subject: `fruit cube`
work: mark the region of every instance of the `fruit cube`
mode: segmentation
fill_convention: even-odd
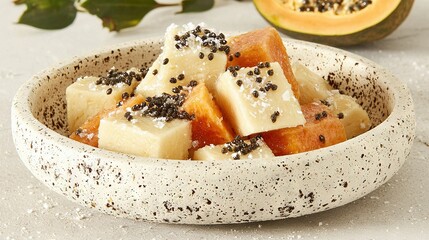
[[[299,87],[300,93],[300,98],[299,100],[300,104],[305,104],[310,103],[321,100],[324,100],[333,95],[333,88],[320,76],[310,70],[301,64],[297,62],[292,64],[292,68],[297,82]]]
[[[162,119],[143,116],[134,116],[130,122],[124,115],[124,111],[117,111],[100,121],[99,131],[98,135],[99,139],[99,147],[105,149],[119,152],[132,154],[140,156],[169,159],[188,159],[188,149],[191,148],[191,122],[186,120],[181,120],[177,119],[167,122]]]
[[[225,72],[226,62],[226,52],[228,52],[224,35],[216,33],[199,25],[195,26],[191,24],[185,25],[180,27],[174,24],[168,27],[165,37],[163,51],[153,65],[150,67],[146,76],[141,84],[137,87],[136,92],[144,96],[151,96],[158,95],[162,93],[176,93],[179,91],[178,87],[188,85],[192,79],[198,82],[204,82],[211,92],[214,87],[214,83],[221,73]]]
[[[338,117],[331,112],[328,107],[320,103],[312,103],[308,104],[302,105],[302,110],[307,121],[305,125],[291,128],[286,128],[272,131],[260,134],[276,156],[298,153],[318,149],[339,143],[346,140],[346,135],[344,127]]]
[[[188,96],[183,106],[183,109],[190,114],[194,114],[194,118],[192,121],[192,131],[193,149],[197,149],[210,144],[214,144],[216,145],[225,143],[232,140],[234,138],[234,134],[230,125],[223,117],[222,113],[204,83],[201,83],[194,87]]]
[[[300,106],[291,89],[290,84],[286,80],[282,69],[278,62],[270,63],[267,62],[258,67],[237,69],[230,67],[228,71],[221,75],[216,84],[216,100],[224,114],[238,134],[242,136],[248,136],[252,134],[289,127],[293,127],[305,124],[305,119],[301,111]]]
[[[124,93],[131,94],[138,83],[138,81],[135,77],[138,71],[137,69],[132,69],[127,72],[120,72],[115,69],[111,69],[106,77],[99,77],[89,76],[78,78],[76,82],[67,87],[66,92],[67,112],[69,131],[71,134],[88,119],[94,116],[104,109],[112,108],[121,100]]]
[[[228,44],[231,50],[228,58],[227,67],[232,66],[250,67],[255,66],[260,62],[279,62],[282,68],[287,80],[291,85],[294,94],[297,99],[300,99],[300,94],[298,85],[296,81],[291,67],[286,49],[277,30],[271,27],[265,28],[245,33],[228,39]]]
[[[214,145],[212,144],[199,149],[194,153],[193,158],[195,160],[227,160],[250,159],[256,159],[273,157],[274,155],[268,146],[264,142],[261,138],[257,137],[250,140],[244,140],[238,137],[231,142],[225,144],[219,145]]]
[[[348,139],[352,138],[361,134],[369,130],[372,125],[368,115],[366,111],[357,103],[353,97],[346,95],[339,94],[335,94],[326,100],[329,104],[329,108],[333,111],[333,113],[339,117],[341,122],[344,126],[346,133]]]
[[[100,120],[105,117],[106,117],[111,113],[118,110],[125,111],[125,109],[141,103],[145,100],[141,95],[137,95],[133,97],[123,101],[121,106],[117,108],[115,107],[101,111],[96,115],[90,118],[82,125],[75,131],[70,135],[70,138],[79,142],[90,145],[94,147],[98,147],[98,129],[100,124]]]

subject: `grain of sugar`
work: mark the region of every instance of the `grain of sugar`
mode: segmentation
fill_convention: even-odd
[[[159,129],[165,128],[163,127],[167,124],[166,123],[167,118],[163,117],[158,117],[160,118],[154,118],[153,121],[155,122],[154,126]]]
[[[94,83],[96,82],[92,82],[88,85],[88,89],[91,91],[97,91],[98,90],[98,86]]]
[[[94,136],[94,133],[91,133],[87,135],[87,139],[91,140]]]
[[[289,91],[285,91],[282,95],[282,99],[285,101],[290,101],[291,100],[291,96]]]

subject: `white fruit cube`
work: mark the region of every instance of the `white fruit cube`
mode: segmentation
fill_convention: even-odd
[[[66,89],[67,112],[68,124],[70,133],[75,131],[78,128],[89,118],[95,115],[104,109],[111,108],[115,106],[118,102],[122,100],[122,94],[126,92],[131,94],[139,82],[134,78],[132,78],[131,82],[125,81],[117,81],[117,83],[112,85],[106,84],[106,80],[100,83],[101,79],[108,79],[92,76],[87,76],[78,79]],[[130,71],[137,73],[138,69],[131,69]]]
[[[143,116],[134,116],[132,120],[127,120],[124,116],[124,112],[120,111],[105,118],[100,121],[99,131],[98,135],[99,139],[99,147],[109,150],[141,156],[168,159],[188,159],[188,151],[191,147],[191,125],[190,121],[177,119],[167,122],[160,118],[155,118]]]
[[[367,131],[372,125],[368,115],[366,111],[356,102],[354,98],[350,96],[337,93],[327,99],[327,101],[330,105],[329,108],[337,115],[344,126],[346,133],[347,138],[349,139],[359,135]]]
[[[304,124],[305,120],[299,104],[292,91],[291,87],[283,73],[282,69],[278,63],[274,62],[261,67],[249,68],[242,68],[238,70],[229,70],[222,74],[216,83],[216,99],[221,108],[237,133],[243,136],[247,136],[253,134],[288,127],[293,127]]]
[[[298,83],[300,93],[301,93],[299,100],[301,104],[313,103],[312,102],[325,99],[332,95],[332,87],[328,84],[326,80],[301,64],[296,62],[292,64],[293,72]]]
[[[247,154],[242,154],[240,151],[236,152],[225,151],[222,149],[227,148],[228,144],[216,145],[209,145],[199,149],[194,152],[193,159],[196,160],[227,160],[250,159],[254,159],[267,158],[274,157],[274,155],[269,147],[262,140],[258,140],[259,147]],[[250,144],[250,141],[245,141],[245,143]]]
[[[225,53],[226,44],[226,40],[215,38],[223,35],[212,32],[204,33],[205,28],[187,24],[180,27],[176,25],[171,25],[167,30],[163,47],[163,51],[154,63],[149,69],[147,74],[142,83],[137,87],[136,92],[146,97],[158,95],[162,93],[173,93],[173,88],[180,86],[187,86],[192,79],[198,82],[204,82],[211,92],[214,87],[214,83],[221,73],[225,71],[227,56]],[[191,31],[195,31],[196,37]]]

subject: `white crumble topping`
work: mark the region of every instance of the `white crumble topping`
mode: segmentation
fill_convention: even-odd
[[[159,129],[165,128],[164,127],[166,124],[166,120],[168,120],[164,117],[158,117],[160,118],[155,118],[154,117],[153,122],[155,122],[154,126]]]
[[[194,140],[193,142],[192,140],[192,147],[194,148],[198,146],[199,142],[198,140]]]
[[[290,101],[291,99],[291,95],[289,91],[285,91],[282,95],[282,99],[285,101]]]
[[[91,133],[87,135],[87,139],[91,140],[94,136],[94,133]]]

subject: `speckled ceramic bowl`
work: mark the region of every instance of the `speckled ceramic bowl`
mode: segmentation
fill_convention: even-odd
[[[12,123],[15,145],[23,162],[37,178],[55,191],[80,204],[116,216],[159,222],[199,224],[234,223],[280,219],[315,213],[344,205],[369,193],[390,179],[401,166],[409,153],[415,135],[415,120],[412,99],[406,85],[376,64],[360,57],[337,49],[298,41],[285,41],[291,59],[302,63],[335,83],[344,92],[357,98],[368,112],[374,127],[369,132],[342,143],[322,149],[294,155],[256,160],[216,161],[172,161],[133,156],[90,147],[67,138],[65,90],[78,76],[103,74],[106,70],[114,66],[120,69],[150,64],[160,52],[160,42],[148,40],[132,43],[77,59],[45,71],[35,76],[21,87],[17,93],[12,105]]]

